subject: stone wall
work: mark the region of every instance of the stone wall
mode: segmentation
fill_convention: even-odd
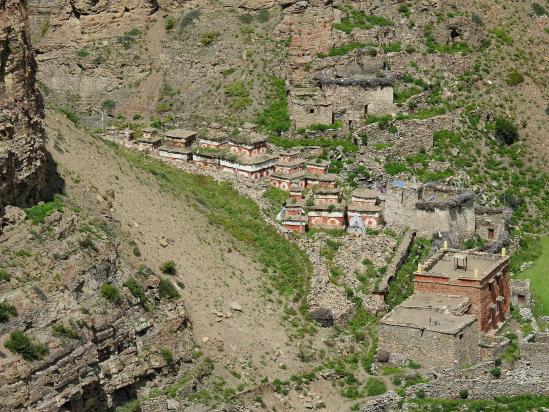
[[[342,120],[344,123],[348,121],[359,121],[364,119],[367,114],[376,115],[391,114],[395,109],[393,102],[393,88],[389,86],[381,86],[369,88],[358,85],[341,86],[336,84],[323,84],[322,88],[327,100],[333,103],[334,120]]]
[[[419,362],[423,367],[442,368],[453,368],[456,360],[460,365],[475,363],[478,357],[478,335],[475,321],[463,328],[462,335],[455,335],[436,332],[424,329],[404,326],[390,325],[380,323],[378,334],[378,346],[381,350],[385,350],[393,356],[402,357]]]
[[[507,232],[508,221],[512,212],[510,209],[504,208],[493,208],[477,207],[475,210],[475,220],[476,232],[483,240],[492,241],[499,239]]]
[[[44,110],[42,98],[35,86],[36,64],[28,30],[27,0],[6,0],[1,2],[0,15],[0,212],[6,204],[26,205],[39,199],[45,183],[45,157],[43,120]]]
[[[454,117],[445,115],[423,120],[416,119],[396,121],[394,123],[398,130],[394,133],[389,132],[388,128],[380,128],[378,123],[363,126],[355,129],[357,137],[366,133],[368,140],[367,149],[371,149],[374,153],[387,155],[387,157],[400,156],[404,157],[409,155],[416,154],[423,149],[429,152],[433,147],[433,132],[443,129],[451,129],[454,125],[456,121]],[[374,150],[373,146],[377,144],[391,144],[391,146],[381,150]]]

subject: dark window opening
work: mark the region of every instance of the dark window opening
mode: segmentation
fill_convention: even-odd
[[[458,335],[460,340],[463,339],[463,333],[461,333]]]
[[[364,115],[367,116],[368,114],[368,109],[369,105],[365,105],[364,110]]]
[[[526,302],[526,296],[521,294],[520,293],[517,297],[518,299],[518,303],[521,304],[525,304]]]
[[[314,114],[315,113],[315,109],[314,108],[310,108],[309,111],[310,114]]]
[[[488,239],[494,239],[495,237],[495,230],[491,228],[490,228],[487,230],[488,234]]]

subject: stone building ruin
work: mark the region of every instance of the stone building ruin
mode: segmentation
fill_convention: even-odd
[[[434,183],[428,183],[423,185],[398,181],[393,181],[388,183],[385,196],[384,219],[388,226],[403,227],[413,225],[413,229],[417,231],[418,235],[430,237],[434,234],[443,233],[451,233],[461,240],[473,237],[475,230],[475,221],[474,196],[472,192],[461,190],[455,188]]]

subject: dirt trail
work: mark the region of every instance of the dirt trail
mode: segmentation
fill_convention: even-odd
[[[290,346],[280,322],[282,315],[281,305],[267,301],[260,295],[261,273],[252,258],[237,251],[239,245],[221,230],[209,224],[204,216],[188,205],[186,201],[162,191],[156,178],[137,169],[118,157],[103,143],[92,138],[67,123],[66,119],[54,112],[47,113],[48,146],[67,184],[66,190],[70,197],[84,199],[91,194],[104,195],[112,190],[114,194],[112,214],[132,236],[141,251],[143,263],[157,270],[165,260],[175,260],[178,268],[177,280],[184,283],[183,295],[193,324],[195,339],[205,354],[245,376],[288,377],[299,365],[295,354],[298,349]],[[232,301],[241,304],[242,311],[231,310]],[[217,316],[214,312],[233,315],[229,318]],[[281,369],[280,364],[288,365],[288,370]],[[203,342],[204,337],[210,338],[207,342]],[[163,247],[164,239],[168,245]]]

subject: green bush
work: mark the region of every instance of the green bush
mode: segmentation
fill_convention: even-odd
[[[519,139],[517,127],[511,119],[499,116],[495,119],[494,128],[495,132],[495,136],[500,142],[505,144],[510,145],[516,142]]]
[[[366,388],[366,392],[368,396],[374,396],[382,394],[386,392],[387,391],[386,384],[380,379],[371,377],[367,379]]]
[[[201,38],[201,44],[206,47],[211,45],[220,35],[220,33],[218,32],[207,32],[203,34]]]
[[[329,57],[337,56],[341,56],[345,55],[351,51],[357,49],[364,48],[369,45],[364,43],[358,42],[350,42],[340,46],[332,48],[328,53],[318,53],[317,56],[321,58],[331,56]]]
[[[170,275],[174,275],[177,273],[176,264],[173,260],[171,260],[164,262],[160,267],[160,271],[165,274]]]
[[[78,339],[78,335],[76,331],[73,329],[69,327],[65,327],[62,323],[56,323],[52,328],[53,331],[56,336],[61,337],[65,337],[71,339]]]
[[[167,16],[164,20],[164,25],[166,30],[169,31],[173,29],[175,25],[176,21],[174,17],[172,16]]]
[[[48,346],[44,344],[36,343],[21,330],[16,330],[11,333],[9,338],[5,341],[4,346],[13,353],[19,354],[26,360],[30,361],[42,359],[49,351]]]
[[[490,372],[494,377],[499,378],[501,375],[501,369],[499,367],[495,367],[490,369]]]
[[[172,352],[169,349],[165,348],[161,348],[160,351],[160,353],[167,365],[173,365],[174,361],[174,357]]]
[[[88,56],[89,56],[90,53],[87,50],[83,49],[78,49],[76,53],[79,58],[84,58]]]
[[[45,218],[56,211],[62,212],[64,205],[62,200],[60,196],[56,195],[53,201],[41,204],[36,205],[30,208],[25,209],[26,217],[31,220],[33,224],[39,224],[43,223]]]
[[[145,304],[148,300],[144,289],[142,285],[137,282],[138,281],[133,278],[129,278],[124,284],[125,287],[129,289],[131,293],[134,297],[138,298],[141,304]]]
[[[411,10],[409,5],[405,4],[401,4],[398,9],[400,13],[401,13],[407,17],[410,17],[411,13]]]
[[[159,294],[160,298],[175,299],[176,299],[180,298],[180,294],[177,290],[176,288],[170,280],[165,278],[161,278],[159,284]]]
[[[0,322],[6,322],[8,321],[10,317],[14,317],[17,316],[17,312],[16,307],[6,302],[0,302]]]
[[[533,4],[532,2],[532,7],[533,11],[536,16],[543,16],[547,14],[546,10],[543,6],[538,3],[534,2]]]
[[[105,299],[110,301],[114,303],[118,303],[122,301],[122,296],[118,288],[110,283],[106,283],[101,286],[100,290],[101,294]]]
[[[467,399],[469,395],[469,393],[467,389],[461,389],[459,393],[459,397],[462,399]]]
[[[515,69],[513,69],[509,74],[507,77],[506,82],[511,86],[515,86],[523,82],[524,81],[524,77],[523,76],[520,72]]]
[[[408,367],[414,369],[420,369],[421,367],[421,365],[413,360],[409,360],[407,364]]]
[[[422,389],[420,389],[416,391],[416,398],[420,399],[424,399],[426,396],[425,391]]]
[[[116,102],[111,99],[107,99],[102,102],[102,108],[105,110],[110,111],[114,110],[116,106]]]
[[[7,282],[11,280],[11,275],[7,272],[3,270],[0,270],[0,282]]]

